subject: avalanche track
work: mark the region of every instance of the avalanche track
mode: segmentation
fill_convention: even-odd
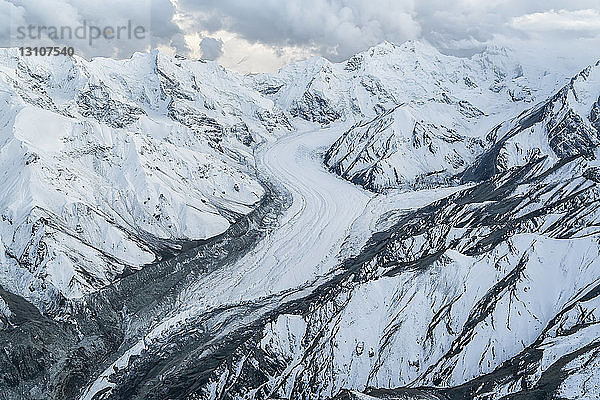
[[[363,212],[371,196],[367,192],[328,172],[322,163],[322,153],[339,135],[339,128],[295,133],[264,145],[256,151],[257,169],[262,179],[288,192],[291,203],[274,228],[248,252],[236,261],[215,269],[201,276],[177,294],[173,311],[153,325],[114,362],[90,385],[81,399],[128,398],[184,398],[207,386],[210,373],[235,349],[273,317],[315,294],[315,289],[332,279],[328,274],[339,263],[338,254],[352,224]]]

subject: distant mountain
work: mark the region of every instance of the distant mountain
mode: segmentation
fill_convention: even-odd
[[[359,53],[342,63],[332,63],[322,58],[313,58],[284,67],[276,75],[261,74],[250,77],[254,88],[272,99],[281,107],[295,116],[324,125],[341,120],[357,121],[366,118],[371,118],[400,104],[411,104],[436,103],[454,106],[458,112],[470,117],[493,114],[506,108],[506,102],[531,102],[550,93],[557,85],[558,71],[546,71],[538,66],[529,66],[518,61],[510,50],[499,47],[491,47],[469,59],[444,55],[425,41],[409,41],[399,46],[386,42]]]

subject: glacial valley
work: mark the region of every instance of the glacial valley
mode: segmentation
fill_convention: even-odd
[[[0,399],[408,399],[597,398],[600,394],[600,124],[600,61],[577,71],[548,69],[521,59],[512,50],[493,46],[468,58],[445,55],[423,40],[398,45],[385,42],[337,64],[318,57],[291,64],[274,74],[238,75],[214,63],[156,52],[136,54],[128,60],[23,57],[14,49],[0,49],[0,349]]]

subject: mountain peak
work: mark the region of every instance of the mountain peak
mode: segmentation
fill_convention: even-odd
[[[399,54],[406,53],[412,53],[419,54],[424,56],[429,55],[436,55],[440,54],[438,50],[426,40],[422,39],[415,39],[406,41],[399,45],[386,40],[376,45],[371,47],[365,51],[357,54],[366,54],[372,57],[385,55],[395,53]]]

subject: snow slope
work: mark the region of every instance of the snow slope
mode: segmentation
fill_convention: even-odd
[[[0,74],[2,126],[0,133],[0,165],[3,172],[0,184],[4,189],[0,195],[0,241],[5,252],[0,284],[42,305],[51,306],[56,297],[79,297],[106,285],[127,270],[134,269],[175,251],[186,242],[208,238],[224,232],[237,217],[251,211],[263,196],[264,189],[250,174],[247,165],[253,163],[251,144],[292,128],[272,101],[242,86],[240,77],[224,70],[215,63],[194,62],[158,53],[137,54],[128,60],[95,59],[89,62],[79,58],[17,57],[17,50],[0,51]]]

